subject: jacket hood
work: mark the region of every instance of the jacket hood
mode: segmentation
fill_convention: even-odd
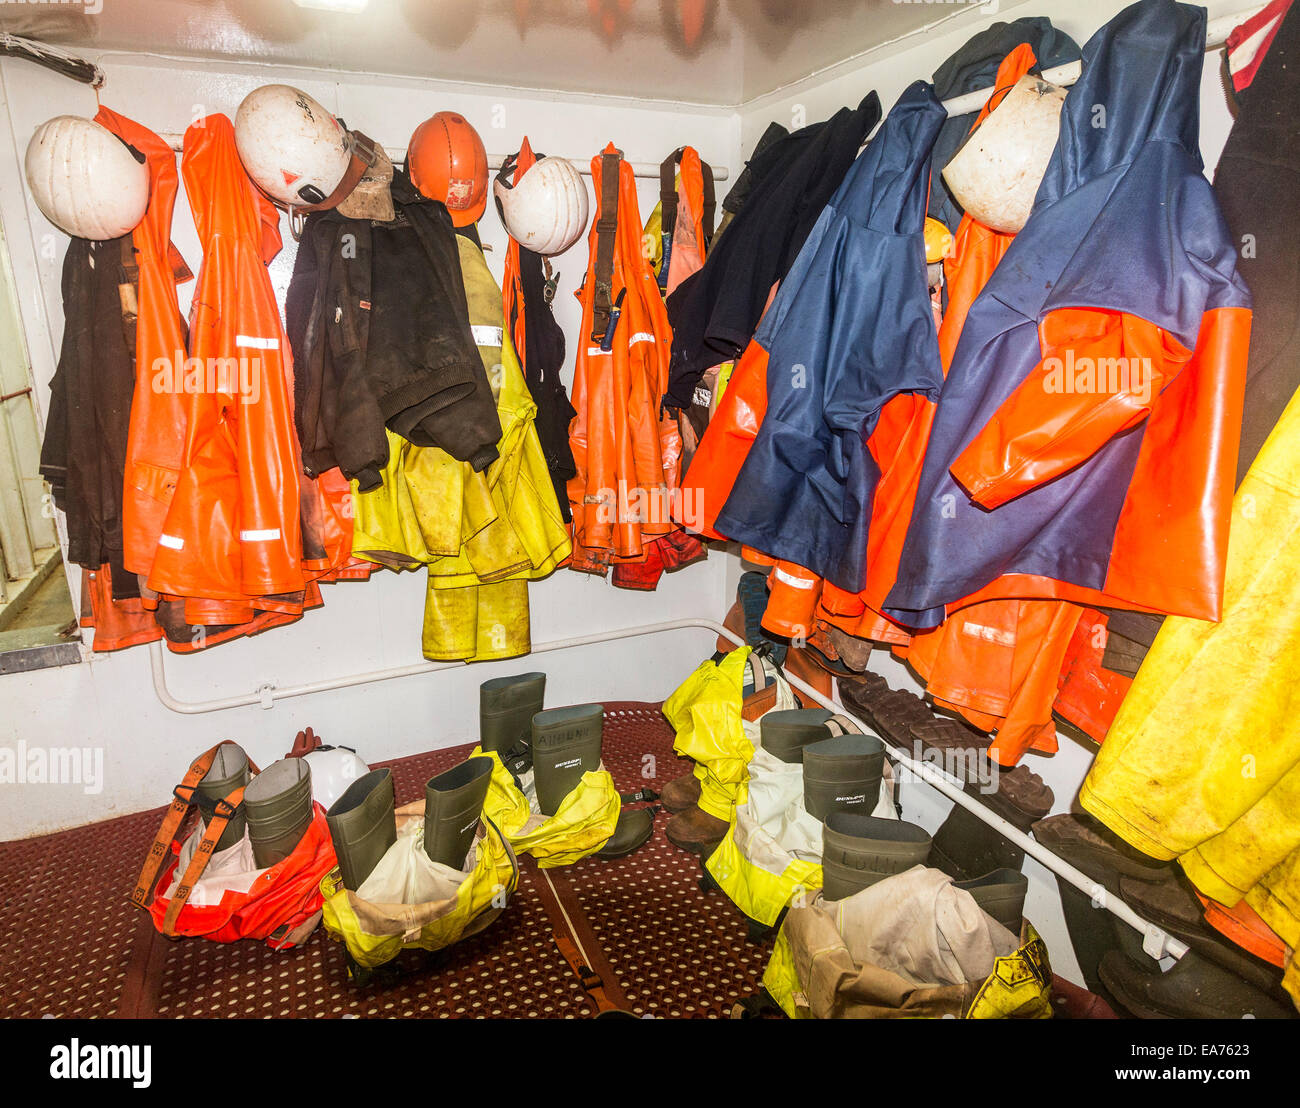
[[[1035,211],[1119,166],[1132,162],[1147,142],[1160,141],[1181,145],[1199,166],[1199,92],[1204,56],[1206,25],[1206,9],[1164,0],[1140,0],[1103,26],[1084,46],[1081,78],[1069,91],[1061,116],[1059,139],[1035,201]]]

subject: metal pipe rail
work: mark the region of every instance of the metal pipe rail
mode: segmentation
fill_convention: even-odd
[[[1231,15],[1221,17],[1208,21],[1206,36],[1206,53],[1226,44],[1229,34],[1239,25],[1261,12],[1267,5],[1259,4]],[[956,117],[979,111],[996,91],[992,86],[947,99],[942,102],[949,117]],[[1077,82],[1082,72],[1081,61],[1074,61],[1042,72],[1042,78],[1049,83],[1061,86],[1071,86]]]
[[[1013,843],[1053,873],[1089,896],[1098,907],[1105,909],[1143,935],[1143,950],[1153,958],[1183,956],[1188,946],[1140,916],[1124,902],[1005,819],[997,815],[932,766],[891,748],[890,757]],[[184,714],[199,714],[257,705],[269,710],[278,700],[453,668],[464,668],[468,662],[429,662],[362,673],[281,688],[266,684],[249,694],[205,701],[181,701],[172,695],[167,685],[163,646],[156,641],[150,645],[153,686],[158,699],[167,709]],[[687,629],[708,630],[740,646],[744,640],[717,621],[701,618],[687,618],[535,643],[531,652],[536,654]],[[786,681],[825,708],[846,715],[867,733],[872,729],[796,676],[786,674]]]

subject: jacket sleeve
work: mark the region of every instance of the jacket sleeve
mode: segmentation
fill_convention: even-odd
[[[1040,325],[1041,361],[954,461],[949,471],[977,504],[993,509],[1081,464],[1115,436],[1144,421],[1160,392],[1192,356],[1169,332],[1137,316],[1118,311],[1072,308],[1051,312]]]

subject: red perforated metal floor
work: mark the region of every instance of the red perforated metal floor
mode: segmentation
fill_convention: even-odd
[[[389,986],[358,990],[347,986],[342,949],[320,929],[301,949],[278,953],[258,942],[219,944],[200,940],[166,941],[154,935],[147,916],[126,901],[161,818],[160,809],[57,834],[0,845],[0,894],[3,898],[4,955],[0,962],[0,1013],[6,1016],[323,1017],[586,1017],[594,1008],[553,942],[553,929],[532,866],[522,866],[519,888],[503,916],[484,932],[452,948],[442,966]],[[713,1018],[728,1014],[734,1002],[756,993],[771,947],[747,942],[745,921],[723,895],[701,893],[696,858],[672,847],[662,835],[666,814],[659,815],[652,841],[627,859],[588,859],[554,874],[579,904],[629,1007],[640,1015]],[[659,786],[688,768],[671,753],[673,735],[656,704],[623,702],[606,704],[604,757],[621,791]],[[471,748],[457,747],[392,761],[398,803],[416,799],[430,776],[457,763]]]

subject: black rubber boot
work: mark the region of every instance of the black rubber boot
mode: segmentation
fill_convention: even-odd
[[[760,741],[763,749],[782,761],[790,764],[801,763],[803,759],[803,749],[807,744],[828,738],[832,733],[827,724],[834,714],[829,709],[794,709],[771,711],[760,718]]]
[[[603,726],[603,707],[597,703],[552,709],[537,713],[531,722],[534,781],[539,809],[546,816],[553,816],[565,798],[578,784],[585,773],[595,771],[600,767]]]
[[[824,822],[822,863],[824,876],[823,893],[827,901],[841,900],[886,878],[927,862],[932,838],[922,827],[905,821],[881,818],[849,812],[832,812]]]
[[[258,868],[268,868],[288,857],[296,847],[311,824],[313,812],[310,765],[304,758],[294,757],[279,760],[255,777],[245,790],[244,799],[248,830],[255,862]]]
[[[817,741],[803,746],[804,807],[816,819],[824,819],[833,811],[853,811],[870,815],[878,803],[884,764],[884,747],[882,742],[873,736],[851,733]]]
[[[978,878],[996,869],[1021,870],[1025,856],[1024,851],[958,803],[952,809],[935,834],[930,861],[931,865],[959,881]]]
[[[251,777],[247,754],[235,743],[225,743],[219,747],[208,771],[198,784],[194,797],[205,825],[212,819],[216,804],[238,788],[248,785]],[[216,851],[223,850],[241,841],[246,829],[246,810],[242,801],[223,831],[215,847]]]
[[[431,860],[459,870],[463,867],[477,829],[491,778],[492,760],[486,757],[471,757],[453,768],[430,779],[425,785],[424,850]]]
[[[352,783],[326,813],[327,822],[338,859],[344,887],[356,892],[396,839],[394,788],[391,769],[383,768],[369,772]]]

